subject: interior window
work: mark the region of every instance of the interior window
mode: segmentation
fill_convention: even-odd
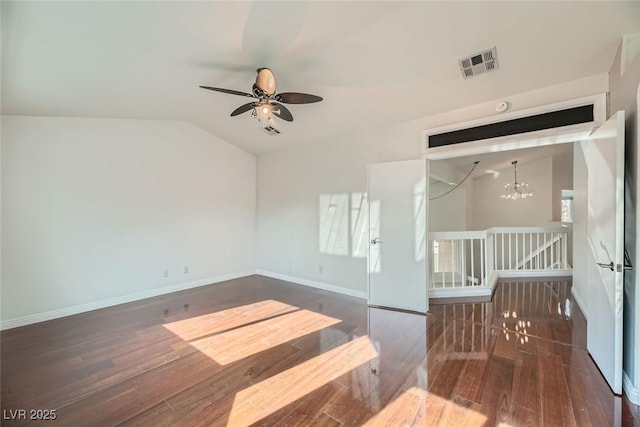
[[[573,190],[567,190],[563,189],[561,192],[561,222],[566,223],[573,223]]]

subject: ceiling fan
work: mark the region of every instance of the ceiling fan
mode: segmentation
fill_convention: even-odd
[[[269,68],[264,67],[257,69],[257,76],[251,94],[249,93],[229,89],[206,86],[200,86],[200,88],[246,97],[254,98],[255,100],[240,106],[231,113],[232,117],[252,110],[252,116],[257,118],[260,122],[266,125],[270,123],[271,114],[289,122],[293,121],[293,117],[291,113],[282,103],[293,104],[305,104],[318,102],[323,100],[323,98],[315,95],[295,92],[285,92],[276,94],[276,87],[275,78],[272,72]],[[277,133],[280,133],[274,129],[267,129],[273,130]]]

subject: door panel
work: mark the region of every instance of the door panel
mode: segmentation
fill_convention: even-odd
[[[426,253],[426,217],[427,207],[426,160],[412,160],[406,161],[370,164],[368,169],[370,222],[369,231],[369,305],[416,311],[423,313],[428,309],[427,294],[425,253]]]
[[[624,112],[618,112],[592,134],[586,147],[585,157],[587,166],[588,183],[587,212],[587,250],[588,302],[587,347],[598,367],[615,393],[622,394],[622,336],[624,237]]]

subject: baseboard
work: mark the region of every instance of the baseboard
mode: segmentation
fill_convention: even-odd
[[[579,293],[577,293],[575,288],[573,287],[572,286],[571,292],[574,299],[574,300],[585,317],[586,319],[588,315],[588,313],[586,310],[586,306],[583,299],[582,298]]]
[[[307,286],[324,290],[341,294],[364,299],[368,298],[367,292],[354,290],[337,286],[315,281],[292,276],[285,275],[268,271],[258,269],[254,272],[256,274],[272,278],[290,282],[301,285]]]
[[[473,297],[490,296],[492,295],[492,291],[491,287],[481,286],[474,286],[476,287],[466,286],[468,287],[452,288],[435,288],[429,289],[429,298],[453,298],[458,297],[462,298],[467,297]]]
[[[634,386],[630,379],[625,371],[623,371],[623,390],[630,402],[636,405],[640,405],[640,389]]]
[[[135,301],[193,288],[199,287],[247,276],[255,274],[255,271],[245,271],[198,280],[130,294],[65,308],[0,321],[0,330],[5,330],[68,316]]]
[[[496,270],[500,277],[501,278],[517,278],[521,277],[528,278],[565,277],[573,275],[573,270],[569,269],[554,269],[552,270]]]

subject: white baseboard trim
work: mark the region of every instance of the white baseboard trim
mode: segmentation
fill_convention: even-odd
[[[573,270],[569,269],[555,269],[553,270],[496,270],[500,277],[501,278],[517,278],[521,277],[526,278],[558,277],[573,276]]]
[[[478,287],[442,288],[435,288],[429,289],[429,298],[447,298],[464,297],[487,296],[491,296],[499,280],[505,278],[514,279],[545,278],[564,277],[572,275],[572,270],[543,270],[537,271],[503,270],[494,270],[489,275],[486,281],[486,285]],[[579,301],[578,304],[583,312],[582,304]]]
[[[0,321],[0,330],[5,330],[68,316],[135,301],[179,291],[208,285],[247,276],[254,275],[255,271],[245,271],[243,272],[233,273],[169,286],[143,291],[84,304],[54,310]]]
[[[500,275],[497,271],[492,271],[489,275],[487,282],[487,286],[490,288],[492,293],[495,288],[496,288]]]
[[[292,276],[285,275],[268,271],[256,269],[255,274],[290,282],[301,285],[307,286],[324,290],[341,294],[359,298],[367,300],[368,296],[366,291],[359,291],[319,282],[315,281]]]
[[[574,299],[574,300],[585,317],[588,322],[588,313],[586,310],[586,306],[583,299],[580,294],[576,291],[575,287],[572,287],[571,292]]]
[[[640,389],[634,386],[629,377],[625,371],[623,371],[623,390],[630,402],[636,405],[640,405]]]
[[[454,288],[435,288],[429,289],[429,298],[444,298],[467,297],[488,296],[492,296],[492,290],[490,287],[482,286],[476,286],[472,287],[468,287]]]

